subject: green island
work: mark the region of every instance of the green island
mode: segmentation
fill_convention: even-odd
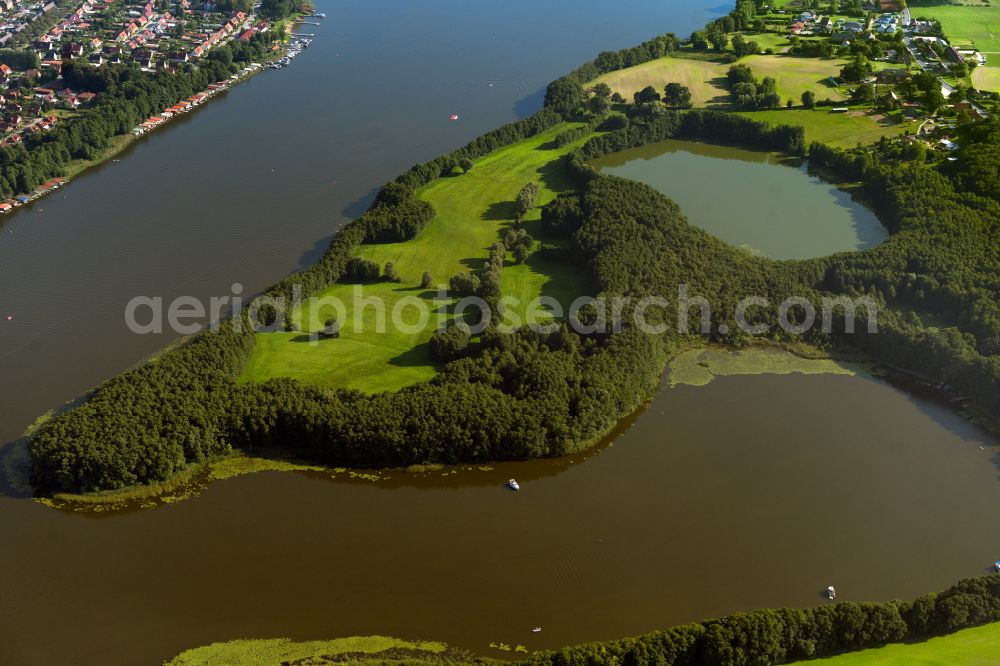
[[[852,372],[843,358],[864,358],[926,379],[987,421],[1000,416],[1000,132],[995,91],[974,87],[992,79],[928,46],[916,46],[880,12],[856,12],[851,2],[829,25],[866,24],[845,43],[815,26],[787,37],[792,2],[779,9],[741,0],[733,11],[685,40],[667,34],[630,49],[604,53],[548,86],[543,109],[406,172],[383,187],[366,213],[340,230],[318,263],[281,281],[235,316],[97,387],[80,404],[45,419],[26,436],[34,485],[42,496],[95,504],[173,493],[207,466],[232,464],[215,479],[270,466],[280,469],[376,469],[563,456],[590,448],[649,398],[672,361],[675,383],[703,384],[720,374],[753,372],[776,346],[799,350],[828,372]],[[671,139],[725,144],[803,158],[829,181],[847,185],[880,218],[890,237],[878,247],[813,259],[776,261],[736,248],[690,224],[677,204],[650,186],[600,173],[588,163],[600,156]],[[530,655],[525,663],[783,663],[926,638],[1000,620],[1000,577],[986,576],[907,602],[829,604],[813,609],[758,610],[633,638]],[[369,658],[384,662],[477,660],[437,644],[366,638],[328,642],[240,641],[196,649],[172,663],[319,663]],[[354,301],[357,290],[387,307],[427,307],[440,320],[379,332],[377,309]],[[525,310],[522,304],[545,295],[564,305],[580,296],[623,300],[619,310],[588,303],[574,313]],[[788,319],[795,329],[752,334],[734,313],[748,294],[761,297],[748,317],[755,326]],[[661,302],[677,298],[680,284],[706,303],[705,322]],[[982,29],[945,14],[927,30],[936,35],[949,23],[982,50]],[[887,654],[919,646],[921,655],[958,655],[938,640],[885,648]],[[987,653],[997,632],[988,624],[981,639],[968,655]],[[486,315],[455,310],[469,296],[486,303]],[[809,310],[829,314],[831,327],[809,326]],[[712,356],[715,347],[741,351],[738,363]],[[512,315],[523,325],[508,330],[496,322]],[[777,372],[803,372],[804,365],[789,364]]]

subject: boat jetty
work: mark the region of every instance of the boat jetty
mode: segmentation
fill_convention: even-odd
[[[204,90],[163,110],[162,114],[150,118],[133,129],[134,136],[140,136],[162,125],[173,118],[188,112],[207,101],[217,94],[228,89],[233,85],[240,82],[256,73],[261,69],[262,65],[258,63],[252,63],[239,72],[233,75],[228,79],[211,84]]]
[[[293,37],[288,44],[285,55],[281,58],[269,64],[269,68],[276,69],[287,67],[291,62],[297,56],[312,43],[313,33],[293,33]]]

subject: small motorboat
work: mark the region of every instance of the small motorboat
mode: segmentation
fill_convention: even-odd
[[[531,630],[533,634],[534,633],[538,633],[542,631],[542,628],[540,627],[535,627]]]
[[[828,599],[832,600],[836,599],[836,591],[834,587],[833,586],[829,586],[826,590],[826,594],[828,598]]]
[[[1000,572],[1000,560],[998,560],[994,563],[994,567],[997,572]],[[8,321],[10,318],[11,317],[8,317]]]
[[[515,491],[519,491],[520,487],[518,483],[515,479],[512,478],[508,480],[506,486],[510,489]]]
[[[450,117],[450,120],[453,121],[457,121],[459,118],[460,117],[456,114],[452,114]]]

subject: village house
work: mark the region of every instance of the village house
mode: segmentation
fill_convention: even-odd
[[[906,69],[898,68],[890,68],[888,69],[883,69],[876,73],[876,78],[878,82],[883,84],[898,83],[905,80],[910,76]]]

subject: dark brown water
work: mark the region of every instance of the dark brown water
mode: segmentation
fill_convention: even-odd
[[[0,664],[154,664],[188,647],[240,637],[320,638],[371,633],[441,639],[488,654],[491,640],[537,648],[631,634],[741,608],[819,603],[819,590],[834,583],[847,599],[908,597],[983,571],[1000,553],[994,508],[1000,499],[994,454],[982,434],[943,407],[915,399],[877,380],[845,376],[721,378],[707,387],[669,390],[611,446],[589,460],[547,461],[378,482],[334,482],[298,474],[262,474],[214,484],[197,499],[144,512],[100,516],[62,513],[15,496],[0,497]],[[98,169],[0,225],[0,309],[16,317],[0,326],[0,442],[14,439],[35,417],[163,346],[169,338],[133,336],[122,323],[123,304],[135,295],[224,295],[237,280],[251,293],[316,257],[338,224],[361,210],[375,187],[403,169],[538,107],[543,84],[600,50],[628,45],[665,30],[687,31],[707,20],[710,3],[638,2],[619,12],[599,2],[413,3],[396,2],[319,3],[328,16],[313,45],[287,70],[266,73],[137,144],[120,162]],[[499,488],[512,475],[523,482],[521,494]]]
[[[0,640],[7,663],[150,664],[192,646],[241,637],[317,638],[374,633],[445,640],[489,655],[492,641],[537,648],[633,634],[742,608],[821,604],[820,591],[833,583],[845,600],[908,598],[984,571],[1000,553],[996,513],[1000,498],[995,442],[942,406],[914,398],[877,379],[845,376],[764,376],[719,378],[706,387],[665,389],[614,443],[585,460],[544,461],[417,477],[398,474],[383,482],[334,482],[296,473],[267,473],[215,483],[199,498],[145,512],[101,517],[66,514],[25,502],[17,506],[18,524],[0,551],[0,569],[6,574],[0,610]],[[523,484],[518,494],[501,487],[513,475]]]

